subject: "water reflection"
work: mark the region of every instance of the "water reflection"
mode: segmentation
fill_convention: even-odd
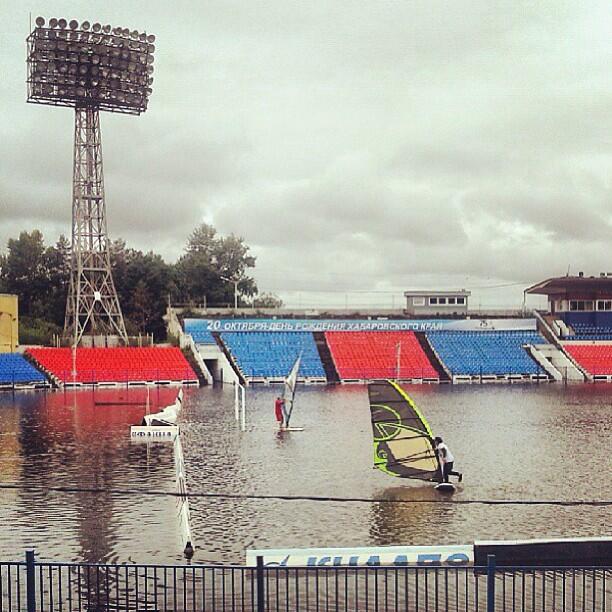
[[[298,388],[292,423],[305,431],[279,433],[272,408],[278,388],[250,388],[247,393],[247,432],[240,432],[234,417],[232,388],[187,390],[181,419],[190,491],[220,493],[314,495],[380,500],[368,503],[196,498],[190,503],[197,548],[195,561],[242,562],[245,547],[349,546],[375,544],[419,544],[464,543],[483,538],[599,535],[612,518],[608,507],[500,506],[421,503],[441,499],[430,485],[394,479],[372,469],[372,444],[366,391],[360,386]],[[164,444],[134,444],[129,441],[129,426],[142,420],[147,399],[145,388],[61,393],[0,394],[0,484],[38,487],[0,490],[0,554],[3,559],[20,559],[26,546],[35,546],[42,557],[62,560],[170,562],[182,560],[174,498],[138,495],[138,488],[174,491],[172,447]],[[444,436],[466,478],[452,500],[505,499],[611,499],[611,480],[601,476],[609,470],[610,398],[608,386],[517,386],[418,386],[408,389],[424,411],[434,431]],[[150,411],[174,401],[177,389],[159,388],[149,394]],[[43,490],[48,486],[97,487],[103,492],[64,492]],[[132,494],[113,492],[109,489],[132,489]]]

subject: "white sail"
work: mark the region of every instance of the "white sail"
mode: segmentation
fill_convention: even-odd
[[[290,372],[286,378],[284,384],[284,406],[286,418],[285,419],[285,426],[288,426],[293,407],[296,385],[301,359],[301,354],[296,360]]]

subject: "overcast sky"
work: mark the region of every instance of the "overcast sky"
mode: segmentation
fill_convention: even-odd
[[[525,285],[556,274],[611,271],[612,207],[612,6],[609,1],[502,2],[324,1],[257,0],[188,2],[130,1],[28,3],[0,0],[0,246],[23,229],[41,228],[49,242],[70,231],[73,113],[68,109],[25,104],[25,43],[30,15],[96,21],[156,34],[155,84],[148,111],[139,117],[104,114],[101,125],[110,238],[123,237],[131,247],[156,250],[172,261],[180,255],[190,230],[205,219],[221,232],[242,235],[257,257],[256,278],[261,290],[277,292],[293,305],[368,300],[397,305],[402,289],[472,288],[475,303],[519,305]]]

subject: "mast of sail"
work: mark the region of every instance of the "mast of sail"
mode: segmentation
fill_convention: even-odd
[[[285,426],[288,426],[291,416],[293,408],[295,392],[297,383],[297,379],[301,360],[301,353],[297,358],[289,374],[285,380],[284,394],[286,421]]]
[[[423,415],[413,401],[398,384],[389,380],[381,383],[371,383],[368,387],[374,443],[374,466],[392,476],[425,480],[440,480],[440,464],[434,448],[432,431]]]

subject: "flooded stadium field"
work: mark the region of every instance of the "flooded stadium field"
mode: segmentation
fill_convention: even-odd
[[[366,387],[362,386],[298,387],[292,424],[306,428],[301,432],[278,434],[272,406],[279,387],[247,389],[247,432],[240,432],[234,418],[233,387],[187,389],[181,420],[189,489],[194,493],[218,494],[324,496],[360,501],[331,501],[195,497],[190,501],[198,562],[243,562],[245,548],[470,543],[477,539],[500,539],[610,535],[611,507],[579,504],[582,500],[612,500],[610,470],[611,388],[605,385],[509,385],[406,387],[428,419],[435,433],[445,438],[465,479],[452,499],[438,496],[429,485],[392,478],[372,469],[372,445]],[[130,443],[128,426],[141,420],[147,393],[142,388],[54,393],[0,394],[0,559],[22,559],[24,548],[35,547],[40,558],[56,560],[174,562],[182,560],[175,498],[165,495],[144,495],[138,491],[175,491],[172,445]],[[149,392],[152,410],[173,400],[176,390],[166,388]],[[578,502],[563,505],[491,504],[495,500]],[[97,492],[49,489],[96,488]]]

